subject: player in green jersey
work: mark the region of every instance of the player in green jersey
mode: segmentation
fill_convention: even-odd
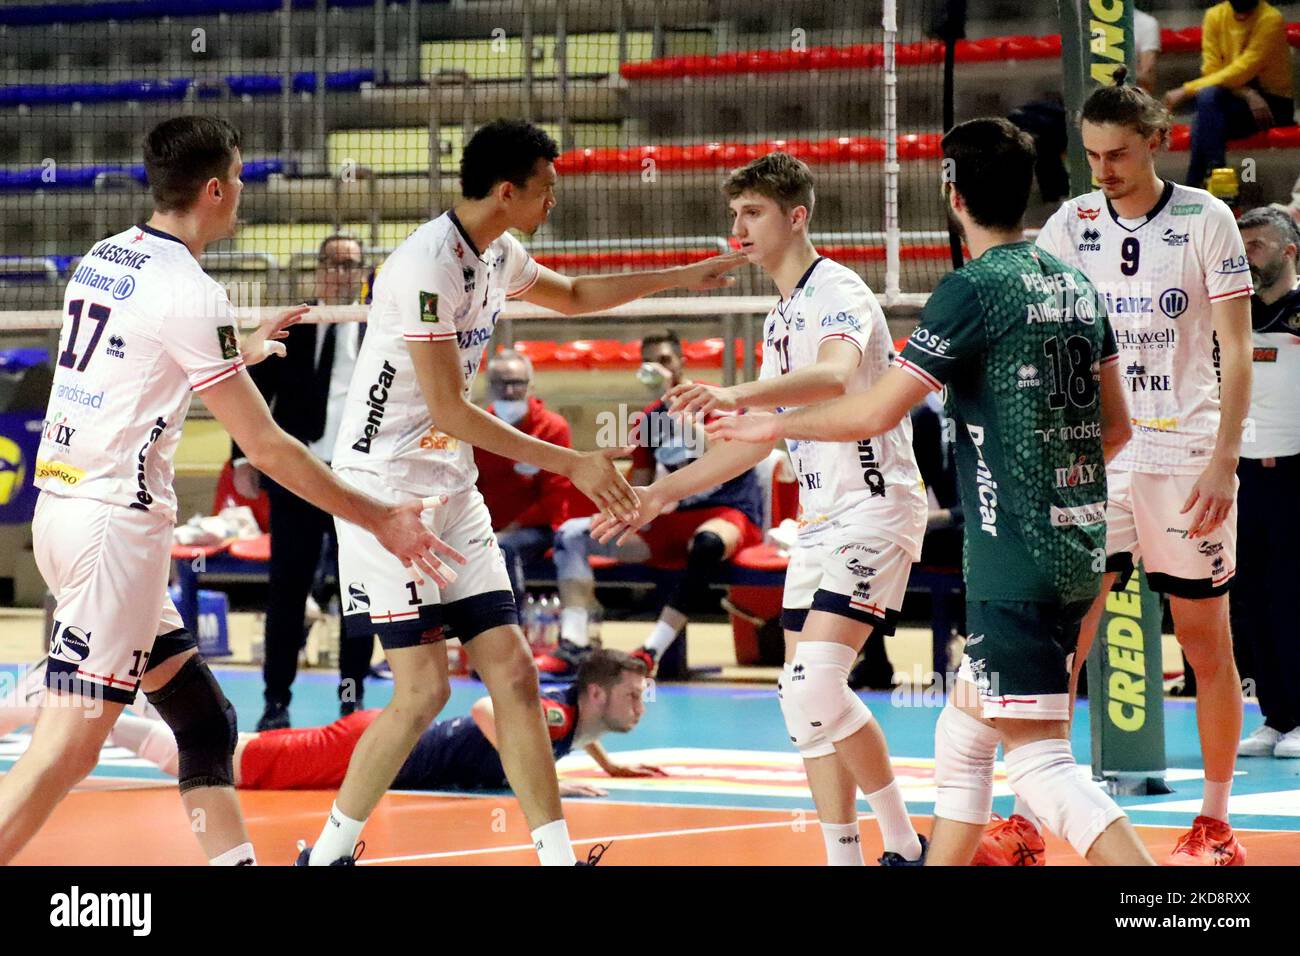
[[[952,694],[936,725],[936,816],[928,865],[970,864],[990,815],[995,751],[1002,742],[1010,785],[1052,831],[1068,841],[1091,863],[1121,865],[1153,863],[1121,809],[1076,766],[1069,743],[1069,672],[1079,622],[1099,588],[1105,557],[1105,460],[1118,452],[1130,435],[1128,412],[1112,334],[1101,298],[1082,274],[1025,241],[1021,224],[1032,180],[1033,143],[1006,120],[980,119],[956,126],[943,140],[945,192],[950,212],[963,230],[973,260],[940,282],[901,356],[872,390],[782,415],[748,415],[723,419],[705,429],[713,438],[766,442],[779,438],[843,441],[881,433],[896,424],[929,391],[947,386],[947,411],[955,430],[961,499],[967,515],[965,557],[969,639]]]

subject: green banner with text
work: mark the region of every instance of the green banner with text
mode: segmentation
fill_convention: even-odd
[[[1059,0],[1065,103],[1067,115],[1068,159],[1072,196],[1088,192],[1092,181],[1079,133],[1078,118],[1087,97],[1097,86],[1111,84],[1114,70],[1124,64],[1129,68],[1128,83],[1136,82],[1136,58],[1133,22],[1134,0]]]
[[[1169,792],[1164,780],[1166,765],[1163,711],[1162,599],[1150,589],[1140,568],[1131,577],[1125,590],[1109,593],[1097,636],[1087,663],[1093,777],[1106,780],[1115,792],[1146,793]]]

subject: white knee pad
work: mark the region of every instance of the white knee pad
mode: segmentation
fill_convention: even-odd
[[[857,654],[851,647],[831,642],[800,642],[796,650],[785,693],[811,729],[821,731],[831,743],[845,739],[866,725],[873,717],[863,701],[847,687],[847,678]]]
[[[993,791],[993,778],[996,750],[1000,737],[997,731],[949,703],[943,709],[936,724],[935,737],[935,767],[936,789],[935,816],[963,823],[983,825],[990,820]]]
[[[1009,784],[1050,831],[1068,841],[1081,856],[1085,856],[1095,841],[1110,824],[1124,816],[1123,811],[1085,773],[1074,760],[1069,742],[1061,739],[1046,739],[1022,746],[1007,754],[1005,760]]]
[[[803,758],[808,759],[827,756],[834,753],[834,746],[819,729],[811,727],[808,721],[802,717],[792,700],[790,690],[792,665],[788,663],[783,666],[782,674],[777,686],[779,702],[791,742]]]

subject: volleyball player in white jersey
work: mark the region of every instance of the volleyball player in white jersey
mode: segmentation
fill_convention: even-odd
[[[470,391],[506,298],[518,297],[567,315],[599,310],[668,288],[720,288],[733,282],[724,273],[745,261],[741,255],[720,256],[688,267],[633,274],[566,278],[536,263],[507,229],[531,233],[544,223],[554,203],[556,145],[544,131],[528,122],[499,120],[478,130],[465,148],[461,166],[462,199],[453,209],[420,227],[382,264],[333,459],[338,474],[381,497],[395,493],[446,494],[451,502],[435,516],[435,530],[469,558],[456,581],[445,587],[411,582],[368,534],[339,524],[339,560],[345,627],[379,635],[394,676],[394,698],[361,738],[320,839],[298,862],[313,865],[350,864],[361,828],[424,730],[442,709],[450,693],[444,638],[458,636],[492,697],[500,731],[499,749],[504,769],[524,812],[543,865],[572,865],[575,860],[562,813],[551,746],[542,720],[536,667],[520,629],[508,575],[476,480],[471,445],[565,476],[607,513],[631,514],[637,499],[612,463],[622,449],[580,452],[534,439],[471,404]]]
[[[862,865],[855,794],[860,787],[877,817],[886,851],[882,864],[920,863],[923,847],[913,828],[890,765],[885,738],[864,702],[847,687],[848,672],[871,632],[892,633],[925,526],[927,507],[911,445],[910,419],[876,437],[845,443],[788,442],[800,483],[800,531],[787,572],[782,614],[787,660],[777,689],[789,734],[804,760],[831,865]],[[679,386],[667,395],[675,413],[692,414],[801,406],[868,389],[888,369],[893,351],[883,313],[867,285],[851,270],[817,253],[807,234],[814,203],[812,179],[806,164],[778,151],[733,172],[724,187],[734,217],[733,232],[745,254],[775,280],[782,297],[765,320],[762,367],[759,380],[722,389],[696,384]],[[605,539],[647,523],[671,503],[735,476],[764,458],[772,449],[765,444],[717,443],[698,460],[640,491],[637,522],[621,524],[605,519],[592,532]]]
[[[72,787],[90,772],[119,713],[141,687],[175,734],[179,747],[179,786],[187,811],[205,821],[195,834],[213,864],[247,865],[255,862],[233,787],[231,760],[236,738],[234,714],[166,593],[176,508],[172,462],[193,392],[197,392],[261,471],[323,509],[369,529],[402,565],[416,565],[439,582],[453,578],[432,551],[460,558],[420,524],[424,503],[410,495],[404,504],[384,504],[343,484],[299,443],[276,427],[244,367],[283,352],[283,328],[301,318],[307,307],[291,308],[240,341],[237,321],[224,290],[203,272],[198,259],[207,244],[234,234],[241,189],[238,133],[221,119],[182,117],[159,124],[145,139],[145,164],[156,210],[148,221],[95,244],[82,260],[65,293],[59,355],[35,472],[41,492],[33,524],[35,557],[56,603],[46,679],[48,691],[28,749],[0,783],[0,863],[13,858]]]
[[[1236,472],[1251,389],[1251,279],[1244,246],[1230,208],[1205,191],[1159,180],[1153,157],[1167,137],[1170,121],[1165,109],[1140,88],[1122,85],[1122,72],[1115,85],[1094,91],[1082,110],[1082,136],[1092,173],[1102,188],[1065,203],[1044,226],[1037,244],[1085,273],[1107,300],[1132,409],[1133,439],[1108,466],[1107,561],[1103,590],[1082,625],[1073,665],[1075,683],[1093,642],[1106,598],[1119,573],[1126,576],[1140,558],[1152,588],[1169,596],[1177,638],[1198,679],[1197,716],[1206,779],[1201,812],[1167,861],[1179,865],[1238,865],[1247,856],[1228,822],[1228,802],[1243,714],[1242,693],[1230,636],[1227,592],[1235,571]]]

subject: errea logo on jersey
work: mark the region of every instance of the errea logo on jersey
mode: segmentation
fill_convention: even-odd
[[[1094,228],[1088,227],[1083,230],[1081,237],[1083,241],[1079,243],[1077,247],[1079,252],[1096,252],[1101,250],[1101,233]]]
[[[1021,366],[1017,371],[1017,389],[1040,386],[1039,370],[1033,364],[1027,364]]]

